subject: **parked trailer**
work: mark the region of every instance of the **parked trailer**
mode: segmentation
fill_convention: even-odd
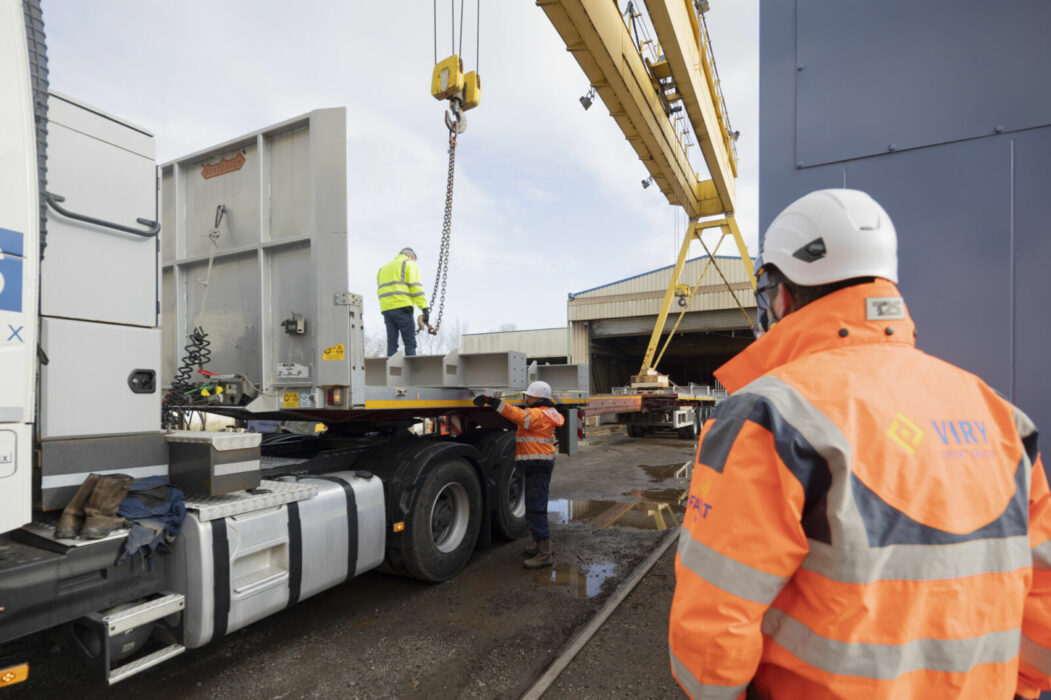
[[[650,432],[667,431],[675,432],[680,438],[697,440],[702,426],[717,402],[724,395],[707,387],[692,384],[688,387],[673,387],[666,389],[643,389],[628,387],[615,388],[613,393],[606,395],[594,395],[589,398],[585,413],[587,417],[607,415],[615,415],[617,423],[625,425],[629,437],[642,437]]]
[[[377,567],[428,581],[445,581],[462,569],[476,546],[524,535],[524,490],[509,422],[470,401],[477,392],[500,395],[513,403],[531,380],[549,381],[568,420],[557,435],[560,452],[574,452],[586,394],[586,366],[529,366],[520,352],[365,359],[360,296],[349,291],[344,109],[318,110],[157,167],[150,132],[68,97],[47,92],[45,51],[38,2],[0,3],[0,90],[0,127],[10,143],[0,181],[0,324],[13,330],[0,338],[0,471],[0,644],[54,627],[105,682],[113,684]],[[188,513],[170,554],[154,556],[147,566],[117,562],[128,531],[124,528],[97,540],[55,538],[58,513],[92,472],[164,477],[185,491]],[[192,422],[199,413],[220,413],[242,427],[254,419],[324,423],[326,432],[311,434],[188,431],[161,425]],[[24,680],[26,667],[17,665],[0,682]],[[412,432],[424,420],[442,430],[422,435]],[[0,647],[0,671],[17,648]]]

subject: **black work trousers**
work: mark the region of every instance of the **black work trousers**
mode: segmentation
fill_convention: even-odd
[[[517,463],[523,474],[525,481],[526,521],[532,536],[536,541],[549,539],[548,512],[549,488],[554,464],[554,460],[522,460]]]
[[[398,338],[399,332],[405,349],[404,353],[407,357],[416,355],[417,344],[413,319],[413,306],[401,307],[382,312],[385,323],[387,335],[387,356],[390,357],[398,351]]]

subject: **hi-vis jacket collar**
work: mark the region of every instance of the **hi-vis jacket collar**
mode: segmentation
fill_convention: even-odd
[[[915,346],[914,324],[896,286],[890,281],[879,279],[874,282],[845,288],[820,299],[788,315],[765,334],[715,372],[716,377],[730,394],[775,369],[805,355],[853,345],[891,343]]]

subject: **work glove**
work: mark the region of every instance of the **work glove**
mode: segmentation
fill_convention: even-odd
[[[430,311],[429,308],[427,308],[422,310],[422,317],[424,324],[429,324]]]
[[[495,398],[485,395],[479,395],[473,398],[473,405],[480,407],[490,405],[495,405]]]

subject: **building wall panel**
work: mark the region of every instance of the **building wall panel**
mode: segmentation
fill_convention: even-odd
[[[530,357],[564,357],[568,355],[568,328],[560,328],[496,332],[490,333],[466,334],[462,336],[461,353],[520,351]]]
[[[1035,126],[1048,123],[1046,26],[1051,25],[1051,6],[1032,0],[1014,0],[992,6],[977,0],[942,1],[928,4],[894,0],[878,4],[801,0],[797,3],[768,2],[760,4],[760,232],[789,202],[814,189],[844,186],[867,190],[889,210],[899,232],[900,286],[918,326],[918,347],[977,373],[1027,411],[1046,432],[1051,424],[1051,383],[1043,359],[1051,331],[1043,321],[1051,289],[1046,270],[1051,257],[1051,127]],[[819,81],[807,76],[806,56],[842,57],[841,78]],[[890,137],[878,129],[883,121],[910,138],[900,145],[916,149],[887,151]],[[872,27],[873,12],[892,19],[894,40]],[[996,123],[1010,129],[1036,127],[1015,133],[993,134]],[[906,62],[888,67],[883,59],[891,52]],[[972,27],[991,27],[976,45]],[[871,90],[860,103],[843,97]],[[1013,18],[1010,33],[1000,31],[1003,18]],[[858,66],[855,57],[866,57],[872,65]],[[819,18],[810,11],[822,7],[829,13]],[[854,113],[861,105],[870,111],[864,118]],[[829,158],[843,162],[813,166]],[[797,5],[806,26],[797,24]],[[814,139],[796,139],[808,132]]]

